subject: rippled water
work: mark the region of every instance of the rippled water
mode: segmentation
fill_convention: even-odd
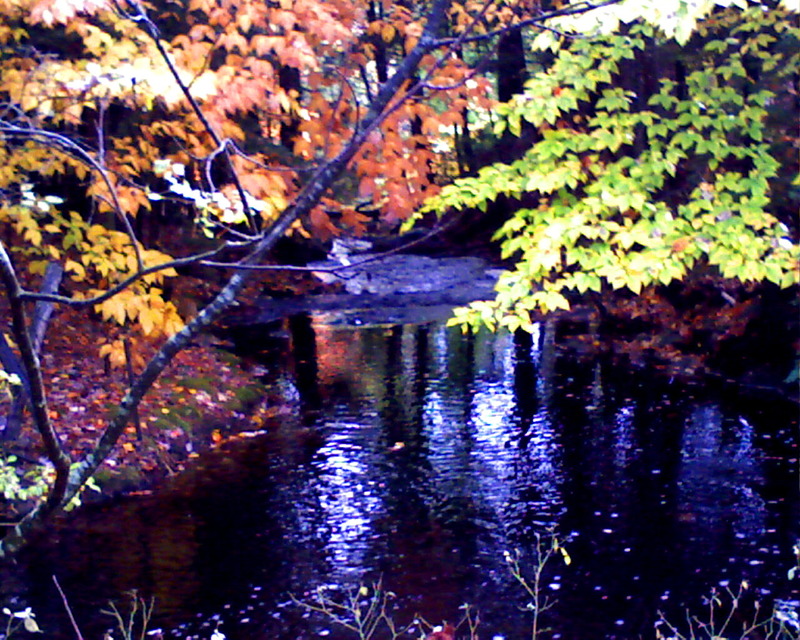
[[[503,554],[519,552],[527,574],[537,538],[553,530],[564,540],[573,563],[554,558],[544,573],[543,591],[556,603],[546,616],[553,635],[566,639],[654,637],[652,625],[660,609],[679,619],[685,606],[696,607],[711,587],[736,586],[745,578],[763,597],[797,598],[797,586],[787,579],[799,530],[797,406],[772,396],[761,397],[669,378],[654,369],[629,369],[612,356],[589,355],[557,334],[555,323],[539,326],[534,336],[491,335],[465,336],[440,324],[358,328],[299,318],[287,324],[285,334],[251,333],[237,348],[247,354],[271,397],[292,407],[259,435],[235,440],[199,459],[197,468],[170,483],[155,496],[130,497],[86,509],[64,522],[54,543],[37,545],[25,558],[7,592],[19,594],[18,605],[33,605],[51,638],[72,637],[49,578],[56,572],[80,620],[99,634],[98,608],[131,587],[157,597],[158,623],[178,637],[208,637],[218,623],[229,639],[296,638],[327,634],[345,637],[323,621],[304,618],[288,598],[325,584],[335,591],[377,578],[398,596],[398,618],[409,620],[416,611],[432,621],[457,620],[466,602],[482,612],[482,636],[528,637],[530,619],[524,593],[511,576]]]

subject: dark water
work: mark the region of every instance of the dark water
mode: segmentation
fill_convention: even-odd
[[[407,621],[418,611],[431,621],[457,620],[468,602],[481,612],[480,636],[530,637],[526,595],[510,574],[504,553],[518,553],[529,578],[536,539],[553,531],[565,541],[572,563],[554,557],[543,574],[543,593],[556,603],[545,615],[554,636],[566,639],[654,638],[653,624],[659,609],[677,620],[715,586],[736,588],[744,578],[758,597],[798,599],[797,584],[787,578],[799,529],[797,405],[773,396],[752,395],[729,387],[671,378],[655,369],[620,366],[612,355],[596,356],[566,345],[550,323],[531,337],[483,334],[469,338],[441,324],[368,328],[336,327],[299,318],[279,336],[256,330],[241,345],[271,396],[291,407],[260,433],[229,441],[154,496],[127,497],[110,504],[90,506],[63,521],[56,540],[34,546],[2,588],[15,607],[33,606],[49,638],[73,638],[50,577],[56,573],[87,636],[99,638],[108,621],[97,613],[107,601],[134,587],[157,599],[157,623],[177,638],[208,638],[218,623],[229,639],[346,637],[323,621],[305,619],[290,599],[323,584],[336,591],[378,579],[397,596],[397,618]]]

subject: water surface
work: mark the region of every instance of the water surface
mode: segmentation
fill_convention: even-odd
[[[653,624],[660,609],[677,619],[713,588],[747,581],[761,597],[797,598],[797,588],[786,579],[799,526],[797,406],[776,396],[752,395],[734,387],[664,375],[657,367],[630,368],[609,352],[600,355],[567,342],[554,322],[539,326],[533,336],[483,333],[467,337],[441,323],[358,328],[300,316],[276,333],[266,326],[238,346],[273,397],[290,408],[259,434],[234,440],[199,459],[198,466],[152,496],[131,497],[88,508],[65,520],[55,540],[37,545],[24,558],[15,582],[4,587],[36,610],[50,638],[72,637],[49,578],[56,572],[80,620],[99,635],[101,605],[132,587],[157,598],[158,624],[177,637],[208,637],[217,624],[230,640],[344,635],[322,620],[305,618],[289,598],[328,584],[332,592],[379,579],[397,595],[397,618],[407,621],[417,612],[432,621],[457,620],[466,602],[481,611],[481,636],[529,637],[525,595],[508,570],[505,552],[518,553],[528,576],[537,539],[554,531],[565,543],[573,563],[554,558],[544,573],[543,591],[555,604],[546,614],[553,635],[565,639],[654,637]]]

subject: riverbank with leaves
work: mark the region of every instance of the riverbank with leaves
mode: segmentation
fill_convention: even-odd
[[[237,357],[224,350],[220,341],[205,334],[177,356],[163,377],[155,383],[137,412],[138,422],[132,421],[125,429],[118,447],[99,469],[94,488],[105,495],[147,489],[160,480],[183,470],[200,451],[213,446],[234,431],[262,428],[264,420],[279,415],[283,408],[272,403],[269,396]],[[110,357],[101,355],[101,346],[112,340],[121,340],[125,330],[112,328],[99,316],[89,316],[67,306],[54,312],[44,341],[41,365],[51,384],[49,409],[51,418],[59,424],[62,444],[73,459],[88,454],[130,384],[125,362],[112,362]],[[45,495],[53,474],[27,412],[23,415],[23,428],[18,438],[3,443],[3,467],[0,493],[3,497],[0,521],[11,523],[29,508],[31,501]],[[131,368],[137,372],[157,349],[157,344],[141,337],[132,337]],[[202,299],[209,285],[199,280],[185,279],[174,295],[182,299]],[[11,397],[5,393],[0,402],[0,410],[6,414],[11,410]],[[92,490],[86,497],[97,498]]]

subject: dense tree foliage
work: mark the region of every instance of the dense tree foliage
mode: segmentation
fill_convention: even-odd
[[[565,307],[564,290],[597,291],[607,285],[639,291],[651,282],[671,282],[701,262],[718,266],[724,276],[788,285],[796,281],[796,228],[770,205],[778,191],[790,202],[795,161],[779,156],[797,142],[796,130],[769,121],[797,79],[797,34],[784,5],[705,0],[700,2],[638,0],[560,3],[433,0],[426,3],[383,0],[152,0],[0,0],[0,267],[15,348],[0,343],[5,369],[18,373],[55,477],[51,493],[2,543],[12,549],[29,526],[75,497],[116,444],[143,396],[178,352],[238,297],[249,274],[263,266],[278,239],[289,233],[325,240],[342,233],[391,230],[414,213],[485,206],[503,193],[522,203],[499,230],[505,256],[518,261],[499,286],[498,301],[473,308],[490,324],[528,325],[530,309]],[[29,311],[31,303],[72,305],[129,328],[161,347],[136,378],[91,452],[74,462],[67,453],[47,396]],[[181,314],[164,289],[189,264],[226,270],[230,275],[213,300],[192,319]],[[517,160],[478,170],[477,149],[511,133],[529,147]],[[626,86],[626,76],[648,57],[671,60],[673,72],[651,69],[651,88]],[[58,293],[31,290],[54,262],[67,274]],[[99,352],[120,364],[126,356],[117,330]],[[167,236],[188,226],[197,231],[178,243]],[[526,81],[525,60],[541,70]]]
[[[578,39],[559,49],[554,64],[527,82],[525,92],[496,109],[495,132],[521,133],[524,122],[536,127],[540,138],[517,161],[486,166],[475,177],[461,178],[427,203],[423,211],[447,212],[454,208],[486,209],[488,203],[503,194],[521,203],[497,233],[505,255],[516,265],[502,277],[496,301],[476,303],[459,315],[459,321],[516,327],[529,325],[531,311],[569,308],[568,293],[626,288],[638,294],[645,286],[681,280],[695,267],[714,267],[722,277],[787,287],[798,282],[797,78],[800,71],[800,32],[787,11],[757,7],[719,12],[703,22],[692,38],[676,51],[653,26],[637,20],[621,32],[594,39]],[[650,87],[624,76],[632,73],[657,73]]]
[[[484,45],[510,23],[592,10],[590,2],[527,16],[501,4],[435,0],[431,3],[278,1],[274,2],[114,2],[110,0],[17,0],[0,3],[0,101],[0,214],[5,238],[0,246],[0,269],[11,319],[9,335],[17,349],[1,343],[4,368],[18,376],[54,475],[51,494],[2,540],[3,550],[14,548],[31,526],[71,500],[114,448],[142,398],[177,353],[238,297],[248,277],[286,232],[326,237],[346,229],[362,232],[368,210],[391,226],[436,191],[436,176],[447,175],[454,137],[468,138],[469,107],[485,116],[491,105],[488,82],[463,61],[470,55],[475,66],[492,56]],[[128,324],[161,347],[133,382],[91,451],[76,462],[68,455],[58,415],[51,412],[28,307],[32,302],[43,308],[52,303],[84,308],[119,324]],[[165,280],[176,278],[178,268],[195,265],[230,269],[231,274],[214,299],[187,324],[164,292]],[[48,263],[61,264],[66,274],[59,293],[29,290]],[[169,256],[158,236],[160,230],[181,228],[181,220],[194,223],[203,233],[171,246]],[[124,360],[124,340],[105,344],[100,352],[119,362]]]

